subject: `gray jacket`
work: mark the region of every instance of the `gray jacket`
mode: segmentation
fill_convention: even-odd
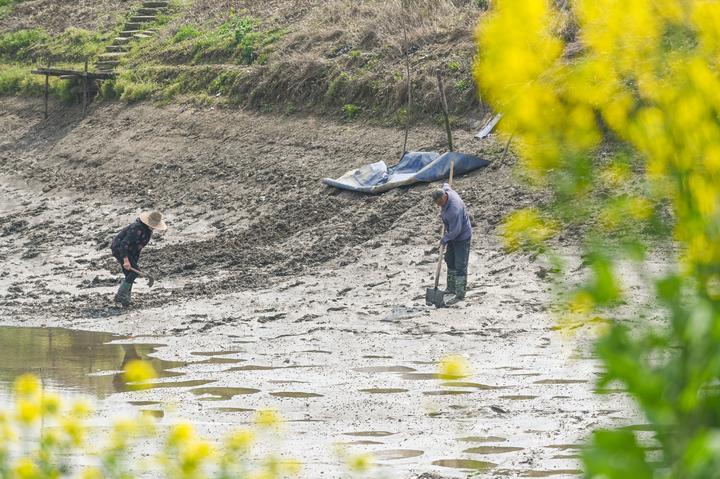
[[[468,212],[463,201],[457,193],[445,182],[443,189],[448,196],[448,201],[442,208],[441,213],[441,217],[445,227],[445,234],[442,240],[443,245],[451,241],[466,241],[471,239],[472,235],[472,228]]]

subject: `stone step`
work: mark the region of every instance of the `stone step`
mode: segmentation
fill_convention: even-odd
[[[129,47],[128,46],[120,45],[110,45],[106,47],[106,51],[109,53],[123,52],[127,52],[129,51]]]
[[[134,35],[133,34],[133,38],[138,39],[142,39],[149,38],[153,35],[142,34],[144,33],[139,33]]]
[[[116,37],[113,42],[114,45],[124,45],[128,43],[131,39],[131,37]]]
[[[146,16],[156,16],[156,15],[161,13],[163,9],[159,8],[141,8],[136,11],[137,15]]]
[[[121,52],[116,52],[104,53],[99,55],[99,58],[103,60],[111,60],[120,58],[127,55],[129,53],[125,51],[119,51]]]
[[[98,61],[96,64],[96,68],[99,68],[112,69],[118,65],[120,64],[120,62],[116,60],[112,61],[108,60],[109,61]]]
[[[124,25],[125,30],[128,31],[137,31],[142,27],[143,23],[137,22],[129,22]]]
[[[165,1],[146,1],[141,5],[145,8],[165,8],[167,7],[169,2]]]
[[[125,38],[129,38],[138,33],[140,33],[143,31],[137,29],[135,30],[127,30],[120,32],[118,36],[121,37]]]
[[[154,21],[156,17],[153,15],[137,15],[139,16],[134,16],[130,18],[130,22],[135,23],[148,23]]]

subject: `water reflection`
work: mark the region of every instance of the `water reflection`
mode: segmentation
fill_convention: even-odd
[[[0,327],[0,395],[7,396],[12,383],[17,376],[30,372],[41,378],[47,389],[84,393],[103,398],[115,392],[123,392],[128,390],[120,374],[124,366],[133,359],[142,359],[150,362],[161,377],[177,376],[183,374],[167,370],[184,366],[183,362],[166,361],[148,356],[161,345],[153,344],[107,344],[112,341],[120,340],[125,338],[108,333],[81,331],[58,328],[44,328]]]

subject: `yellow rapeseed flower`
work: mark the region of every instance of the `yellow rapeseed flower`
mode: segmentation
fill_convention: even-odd
[[[37,376],[30,374],[23,374],[16,379],[14,383],[14,389],[16,394],[23,397],[29,397],[39,395],[41,391],[41,383]]]
[[[281,461],[279,466],[282,473],[286,475],[295,476],[299,475],[302,469],[302,462],[296,459],[286,459]]]
[[[263,471],[256,471],[252,473],[249,474],[248,479],[277,479],[277,477],[273,472],[265,470],[261,470]]]
[[[85,435],[85,429],[80,420],[75,417],[67,417],[69,418],[64,418],[60,421],[60,425],[63,432],[68,438],[73,446],[80,447],[83,443]]]
[[[556,228],[552,223],[541,218],[540,214],[536,209],[530,208],[526,208],[511,213],[505,220],[501,233],[504,240],[505,246],[508,250],[513,251],[523,247],[535,247],[539,246],[556,234]]]
[[[41,473],[39,469],[35,464],[32,459],[25,457],[18,460],[14,468],[14,474],[17,479],[41,479]]]
[[[256,417],[255,421],[258,426],[262,428],[275,428],[275,429],[279,428],[283,421],[282,417],[276,410],[272,409],[262,409],[257,411]]]
[[[442,359],[439,365],[439,376],[444,379],[454,379],[466,377],[470,374],[470,366],[468,361],[464,357],[457,355],[449,355]]]
[[[16,410],[17,418],[22,424],[27,425],[31,424],[39,420],[41,416],[41,408],[38,400],[32,399],[23,399],[21,398],[16,400]]]
[[[103,475],[102,470],[96,467],[88,467],[83,470],[81,474],[81,479],[104,479]]]
[[[141,360],[132,360],[127,363],[124,369],[123,378],[126,383],[129,383],[131,388],[136,390],[152,388],[152,385],[147,382],[158,377],[151,363]]]
[[[170,431],[167,438],[167,444],[173,447],[176,447],[185,443],[193,439],[194,437],[194,428],[188,423],[180,423],[173,426]]]
[[[83,419],[88,417],[92,413],[93,409],[91,404],[89,400],[82,398],[84,399],[78,399],[73,402],[70,409],[70,415],[75,418],[79,419]]]
[[[43,414],[50,416],[54,416],[58,414],[61,407],[61,401],[60,397],[56,394],[45,391],[42,396],[42,402],[41,400]]]
[[[190,474],[200,468],[203,462],[213,454],[213,450],[210,444],[205,441],[191,441],[182,447],[179,459],[180,459],[182,472],[186,474]]]
[[[227,444],[228,449],[236,453],[240,453],[245,452],[249,450],[253,442],[255,437],[255,433],[250,430],[239,430],[234,432],[228,437]]]
[[[347,459],[347,464],[350,470],[354,472],[360,473],[367,472],[373,465],[374,460],[372,454],[367,453],[365,454],[361,454],[349,456]]]

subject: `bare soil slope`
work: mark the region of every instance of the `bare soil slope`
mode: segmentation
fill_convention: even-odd
[[[70,27],[82,28],[89,30],[100,30],[113,28],[118,19],[130,8],[131,2],[124,0],[27,0],[15,4],[7,15],[0,19],[0,33],[24,29],[42,28],[52,34],[58,34]]]
[[[49,121],[42,121],[37,106],[22,100],[6,99],[0,110],[4,141],[0,146],[0,173],[40,184],[47,195],[70,190],[94,201],[90,204],[113,204],[113,209],[103,211],[99,222],[80,224],[80,232],[67,230],[79,221],[80,211],[74,209],[50,224],[33,224],[24,212],[3,217],[4,233],[20,254],[51,257],[58,250],[55,241],[70,241],[104,251],[113,234],[143,208],[156,208],[168,213],[174,232],[156,241],[145,253],[142,262],[161,276],[184,281],[191,296],[269,286],[275,278],[304,273],[329,262],[340,266],[351,263],[359,250],[382,246],[376,238],[391,231],[392,244],[428,244],[437,233],[437,221],[428,196],[429,184],[399,189],[380,196],[366,196],[332,189],[321,184],[322,177],[334,177],[363,164],[383,160],[392,165],[399,157],[402,132],[358,124],[339,124],[308,117],[280,118],[239,112],[112,105],[99,107],[82,121],[75,112],[58,107]],[[457,180],[457,186],[472,209],[478,230],[491,234],[504,212],[528,199],[510,184],[509,167],[496,164]],[[475,141],[467,131],[456,132],[458,149],[494,160],[500,154],[503,146]],[[416,150],[444,150],[444,131],[423,127],[412,132],[410,144]],[[109,261],[92,265],[117,273],[116,265]],[[150,305],[160,299],[140,296],[140,305]],[[82,314],[82,304],[66,305],[75,314]]]

